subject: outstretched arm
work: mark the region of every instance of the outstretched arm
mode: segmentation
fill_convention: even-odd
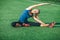
[[[33,17],[33,19],[39,23],[44,24],[46,24],[40,20],[39,19],[38,14],[34,14]]]
[[[37,23],[46,24],[37,18],[38,16],[37,17],[33,17],[35,21],[39,22]]]
[[[25,9],[30,10],[38,6],[43,6],[41,5],[50,4],[48,3],[40,3],[42,4],[38,4],[30,6],[27,8]]]

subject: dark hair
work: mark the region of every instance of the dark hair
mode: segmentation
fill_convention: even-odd
[[[10,24],[14,27],[16,27],[16,23],[22,24],[19,22],[13,22]]]

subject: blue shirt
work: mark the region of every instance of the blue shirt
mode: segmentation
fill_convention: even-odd
[[[19,21],[23,23],[28,22],[27,19],[33,16],[29,14],[31,10],[24,10],[22,14],[19,19]]]

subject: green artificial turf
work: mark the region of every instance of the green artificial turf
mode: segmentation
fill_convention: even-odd
[[[18,21],[21,14],[23,10],[29,6],[34,4],[38,4],[38,2],[36,2],[28,0],[0,0],[0,40],[60,40],[60,25],[59,27],[60,23],[59,25],[55,25],[54,28],[43,27],[37,26],[25,27],[21,27],[15,28],[11,26],[11,22],[16,21]],[[39,17],[43,22],[48,23],[55,21],[55,22],[59,23],[60,21],[60,5],[55,3],[54,4],[50,3],[52,4],[36,7],[39,8],[41,10],[41,14],[40,12]],[[34,21],[31,17],[29,20],[30,21]]]

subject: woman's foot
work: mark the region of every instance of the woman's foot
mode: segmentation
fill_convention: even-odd
[[[22,26],[26,27],[30,26],[30,24],[25,24]]]
[[[48,25],[50,26],[48,27],[53,28],[56,22],[53,22]]]

